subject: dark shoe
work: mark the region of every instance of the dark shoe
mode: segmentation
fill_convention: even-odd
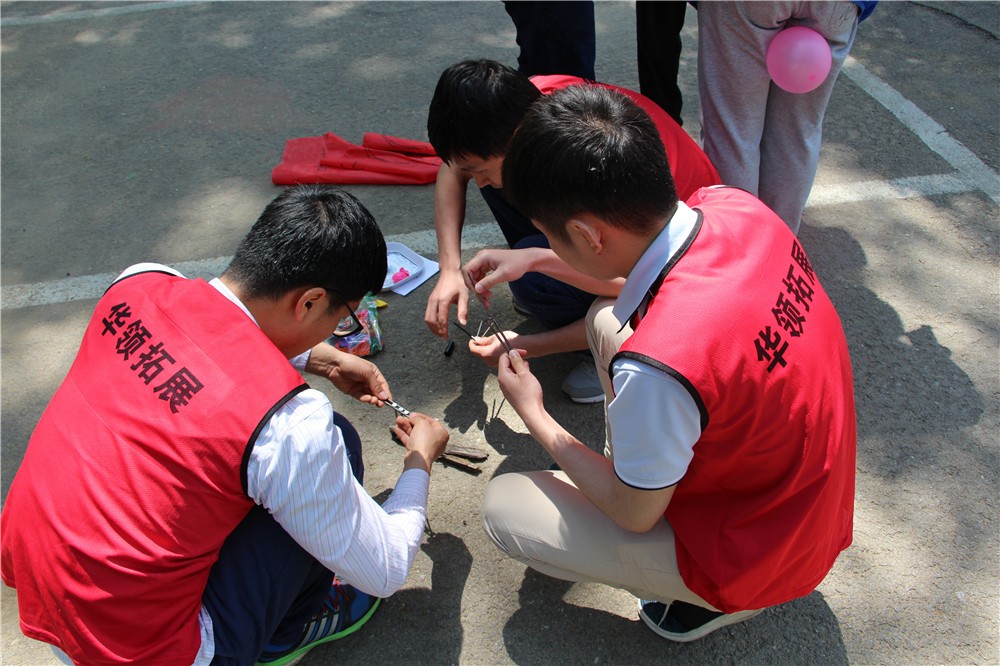
[[[639,600],[639,616],[647,626],[660,636],[676,642],[689,642],[699,639],[720,628],[746,620],[760,613],[763,609],[741,611],[729,614],[709,610],[686,602],[674,601],[667,604],[657,601]]]
[[[275,666],[290,666],[296,663],[310,650],[318,645],[340,639],[355,632],[368,621],[378,606],[381,600],[358,590],[335,579],[327,599],[322,608],[304,628],[301,639],[295,644],[279,651],[264,651],[255,663]]]

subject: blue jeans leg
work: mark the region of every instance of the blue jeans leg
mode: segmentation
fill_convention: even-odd
[[[267,643],[284,644],[297,642],[304,626],[320,608],[332,585],[334,574],[300,546],[274,519],[266,509],[255,505],[224,543],[218,560],[211,570],[202,601],[212,618],[215,646],[214,664],[229,666],[253,664]],[[360,483],[364,479],[360,437],[354,427],[341,415],[335,413],[334,422],[342,431],[353,473]]]
[[[503,196],[502,191],[487,184],[479,189],[481,195],[497,222],[508,246],[512,248],[519,242],[529,236],[534,236],[540,233],[530,220],[507,202]]]

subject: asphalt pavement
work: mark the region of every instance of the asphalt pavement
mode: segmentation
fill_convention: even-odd
[[[855,540],[816,592],[690,644],[672,644],[654,635],[637,618],[635,600],[621,590],[549,579],[499,555],[479,526],[484,485],[497,473],[547,467],[550,462],[501,395],[494,374],[459,347],[450,357],[421,321],[431,281],[405,297],[388,293],[381,317],[386,348],[375,357],[402,405],[442,418],[454,440],[482,447],[490,454],[478,476],[438,465],[431,481],[430,536],[406,584],[356,636],[314,650],[302,664],[644,664],[649,663],[1000,664],[1000,540],[998,467],[1000,374],[1000,210],[1000,3],[883,2],[863,25],[829,107],[820,169],[799,236],[843,319],[855,368],[859,431]],[[269,180],[287,139],[331,132],[358,143],[366,130],[423,140],[427,107],[439,72],[458,60],[480,56],[516,64],[514,30],[499,1],[476,2],[0,2],[0,198],[2,493],[7,491],[41,411],[67,370],[95,301],[116,273],[139,260],[172,264],[190,276],[215,276],[276,189]],[[392,239],[435,259],[431,186],[351,186]],[[366,446],[366,489],[383,497],[401,470],[401,449],[387,435],[393,414],[343,399],[331,388],[315,382],[358,427]],[[633,3],[597,2],[597,78],[637,90]],[[596,449],[604,431],[601,407],[571,404],[558,387],[577,359],[557,356],[533,361],[552,414]],[[56,664],[46,647],[22,637],[16,622],[16,594],[3,587],[0,661],[6,664]],[[688,11],[681,76],[686,130],[697,138],[696,12]],[[503,242],[484,204],[470,192],[466,252]],[[516,331],[534,330],[500,289],[494,306],[497,320]]]

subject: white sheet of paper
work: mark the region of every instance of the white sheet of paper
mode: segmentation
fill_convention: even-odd
[[[439,263],[417,254],[417,256],[423,261],[422,269],[419,274],[414,279],[408,280],[403,284],[397,287],[391,288],[388,290],[403,296],[406,296],[422,284],[439,272]]]

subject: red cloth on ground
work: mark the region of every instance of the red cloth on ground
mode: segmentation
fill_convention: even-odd
[[[280,163],[272,170],[272,182],[277,185],[318,184],[427,184],[435,182],[441,162],[429,143],[382,134],[365,133],[361,145],[355,145],[332,133],[320,136],[288,139]]]

